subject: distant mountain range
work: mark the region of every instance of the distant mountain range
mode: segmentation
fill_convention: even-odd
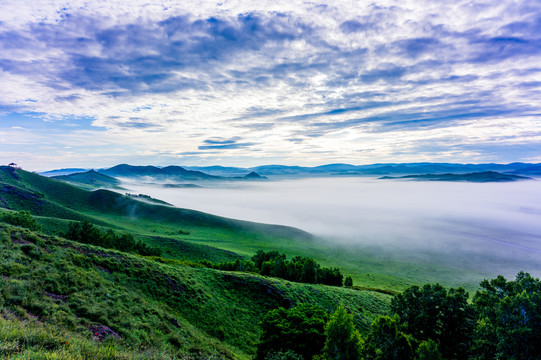
[[[248,168],[212,166],[206,167],[184,167],[187,169],[199,171],[218,176],[227,176],[245,174],[252,171],[265,176],[279,176],[286,177],[290,176],[301,177],[324,176],[372,176],[395,175],[441,174],[448,173],[462,174],[469,173],[490,171],[520,175],[535,176],[541,176],[541,164],[522,163],[498,164],[491,163],[483,164],[428,163],[396,163],[361,165],[355,165],[338,163],[312,167],[291,166],[277,165],[266,165]]]
[[[117,185],[108,180],[100,178],[95,174],[105,175],[114,178],[145,178],[178,182],[206,181],[221,180],[264,180],[267,176],[284,178],[297,177],[338,176],[395,176],[418,175],[465,174],[489,172],[496,172],[502,174],[535,177],[541,177],[541,164],[518,163],[506,164],[464,164],[442,163],[398,163],[359,165],[341,164],[341,163],[310,167],[275,165],[267,165],[248,168],[215,166],[200,167],[190,166],[186,167],[176,166],[157,167],[153,166],[137,166],[122,164],[106,169],[99,169],[86,174],[74,176],[73,173],[85,173],[86,169],[63,169],[48,171],[40,174],[47,176],[70,176],[59,178],[63,180],[95,185],[100,181],[109,182],[109,185]]]
[[[407,179],[421,181],[445,181],[468,182],[478,182],[482,183],[487,182],[505,182],[525,180],[532,180],[528,177],[510,174],[504,174],[492,171],[487,171],[485,172],[481,172],[461,174],[454,174],[450,173],[440,174],[427,174],[417,175],[395,176],[396,177],[389,176],[385,176],[378,179]]]
[[[161,186],[167,187],[184,188],[201,187],[197,185],[185,182],[198,181],[232,181],[255,181],[268,179],[253,171],[246,173],[241,176],[222,176],[212,175],[196,170],[188,170],[179,166],[168,166],[163,168],[152,166],[134,166],[125,164],[121,164],[108,169],[91,170],[79,169],[62,169],[45,172],[41,174],[76,185],[86,189],[106,188],[121,189],[121,178],[128,178],[154,182],[168,181]]]
[[[185,180],[217,180],[221,177],[204,173],[200,171],[186,170],[185,168],[178,166],[169,166],[161,168],[153,166],[134,166],[125,164],[121,164],[108,169],[98,170],[100,173],[114,177],[139,177],[166,178],[175,178]]]

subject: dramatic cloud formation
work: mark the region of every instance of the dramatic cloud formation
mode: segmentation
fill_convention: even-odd
[[[368,3],[342,0],[333,2],[273,1],[215,3],[208,1],[150,3],[138,0],[129,2],[43,1],[29,4],[8,0],[0,4],[0,144],[3,162],[14,160],[36,169],[75,165],[104,166],[122,162],[164,164],[234,164],[247,166],[273,162],[309,165],[340,161],[354,163],[424,161],[487,162],[541,161],[541,65],[541,3],[529,1],[379,1]]]

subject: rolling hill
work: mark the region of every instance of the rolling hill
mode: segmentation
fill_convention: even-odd
[[[89,189],[104,188],[108,188],[121,189],[119,180],[115,178],[98,172],[94,170],[89,170],[91,171],[75,173],[67,175],[53,176],[52,178],[63,181]]]
[[[154,166],[134,166],[125,164],[121,164],[108,169],[99,170],[100,173],[114,177],[147,177],[164,179],[187,180],[215,180],[220,179],[220,177],[206,174],[200,171],[187,170],[179,166],[168,166],[163,168],[159,168]]]
[[[253,254],[250,247],[239,253],[204,244],[239,241],[257,247],[261,244],[289,244],[289,251],[313,246],[314,239],[308,234],[293,228],[232,220],[195,211],[151,204],[103,189],[90,191],[19,169],[0,167],[0,244],[1,252],[0,305],[3,316],[0,320],[3,353],[24,358],[62,353],[65,359],[87,358],[100,359],[121,358],[161,359],[210,357],[243,359],[253,357],[260,332],[258,323],[268,311],[279,306],[291,306],[298,303],[313,303],[330,312],[341,302],[353,315],[358,327],[365,330],[376,315],[386,311],[390,296],[378,292],[327,286],[296,283],[249,273],[220,271],[201,267],[196,261],[205,260],[217,262],[244,258]],[[133,234],[136,238],[162,250],[162,257],[146,257],[79,243],[61,238],[71,223],[83,220],[91,221],[102,229]],[[3,216],[16,210],[30,211],[38,221],[42,231],[34,231],[4,223]]]

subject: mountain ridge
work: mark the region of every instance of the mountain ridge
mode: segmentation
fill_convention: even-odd
[[[317,176],[360,176],[395,175],[399,174],[406,175],[415,175],[431,173],[441,174],[446,173],[465,173],[491,171],[520,175],[541,176],[541,163],[527,163],[517,162],[505,164],[490,163],[474,164],[417,162],[419,163],[380,163],[360,165],[354,165],[341,163],[327,164],[312,167],[294,166],[274,164],[251,167],[229,167],[217,165],[207,166],[182,166],[172,165],[161,168],[154,166],[136,166],[121,164],[110,168],[97,170],[101,173],[113,176],[122,176],[122,174],[131,174],[128,176],[164,176],[168,175],[179,176],[184,175],[185,180],[201,180],[210,179],[227,180],[242,177],[254,172],[261,176],[298,176],[302,177]],[[68,173],[69,169],[52,170],[58,172],[64,171]],[[51,172],[44,172],[40,174],[47,174]]]

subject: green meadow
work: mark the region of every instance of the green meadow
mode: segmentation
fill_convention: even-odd
[[[224,262],[250,258],[257,249],[279,249],[290,255],[323,255],[324,250],[312,236],[297,229],[232,220],[199,212],[152,204],[106,190],[89,191],[18,169],[2,167],[0,171],[1,201],[0,228],[2,274],[0,304],[3,317],[0,321],[0,354],[9,359],[80,359],[249,358],[254,357],[260,333],[259,322],[268,311],[280,306],[288,307],[300,303],[312,303],[330,312],[342,303],[352,314],[359,329],[367,329],[375,317],[387,311],[391,296],[379,290],[365,289],[358,283],[352,288],[296,283],[249,273],[221,271],[202,267],[196,261]],[[83,220],[91,222],[104,231],[111,229],[116,233],[128,233],[150,246],[162,249],[161,257],[147,257],[75,242],[63,238],[70,225]],[[30,212],[37,225],[34,230],[8,223],[15,213],[22,210]],[[336,264],[340,261],[327,261],[321,256],[321,264]]]

